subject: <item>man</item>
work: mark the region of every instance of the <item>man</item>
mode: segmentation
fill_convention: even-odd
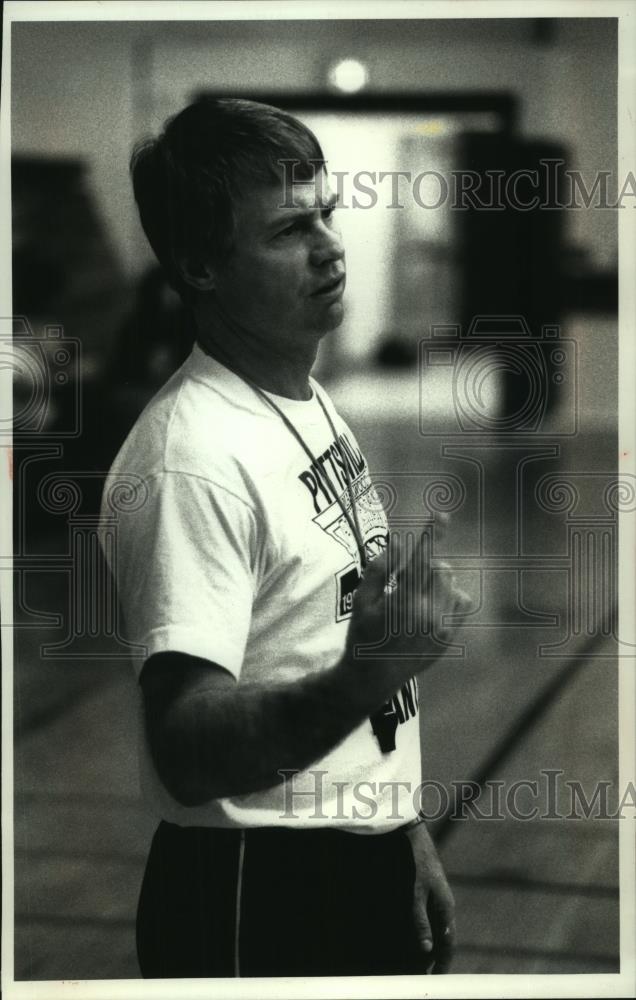
[[[169,122],[160,138],[137,149],[132,162],[133,183],[144,230],[169,279],[192,311],[198,338],[192,354],[143,412],[114,463],[112,478],[133,473],[143,481],[143,503],[121,517],[115,574],[128,635],[148,649],[138,680],[143,704],[142,779],[161,820],[151,849],[138,907],[137,942],[142,975],[154,977],[393,974],[448,970],[453,939],[453,901],[414,795],[421,779],[415,673],[435,659],[425,627],[444,637],[441,617],[460,608],[463,599],[446,572],[436,574],[435,603],[429,565],[419,544],[408,559],[397,538],[386,554],[387,525],[355,438],[310,374],[320,339],[342,323],[345,259],[321,149],[312,133],[292,116],[256,103],[227,99],[197,101]],[[415,636],[386,631],[388,611],[406,609],[419,627]]]

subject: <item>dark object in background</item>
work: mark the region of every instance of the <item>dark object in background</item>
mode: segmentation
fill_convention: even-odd
[[[13,308],[14,314],[26,316],[33,327],[39,321],[63,325],[66,337],[81,337],[85,353],[107,354],[113,319],[122,310],[122,297],[126,284],[119,262],[110,243],[86,181],[87,169],[84,163],[74,159],[18,156],[12,159]]]
[[[563,195],[564,147],[538,140],[526,140],[500,134],[466,133],[458,138],[458,160],[463,170],[472,170],[482,178],[497,170],[502,176],[502,189],[499,208],[473,207],[467,199],[466,207],[457,212],[461,282],[461,326],[468,331],[476,317],[522,317],[537,341],[541,339],[542,327],[559,325],[562,316],[564,283],[562,265],[565,209],[557,206],[567,200]],[[528,379],[526,373],[511,371],[505,373],[501,418],[517,413],[528,391]],[[551,385],[545,412],[551,409],[558,394]],[[488,204],[488,189],[478,194],[478,201]],[[560,168],[545,166],[548,161],[560,161]],[[548,355],[547,378],[551,380],[553,373]],[[520,354],[519,369],[525,364]],[[515,184],[510,179],[518,172]]]
[[[400,369],[413,367],[417,361],[417,345],[408,341],[398,335],[387,335],[382,341],[376,353],[376,363],[384,368]]]
[[[106,426],[99,418],[93,429],[95,437],[100,441],[102,468],[108,468],[122,443],[146,404],[188,356],[194,343],[195,331],[192,316],[168,284],[160,268],[153,265],[139,281],[133,306],[114,338],[116,346],[101,382],[101,392],[108,419]]]
[[[142,277],[136,295],[127,282],[92,197],[85,166],[81,161],[62,158],[15,157],[12,162],[13,270],[14,345],[18,351],[14,365],[14,468],[17,502],[15,508],[31,532],[64,529],[64,518],[47,513],[37,498],[38,483],[49,473],[63,473],[71,481],[81,482],[82,513],[92,514],[98,509],[104,474],[144,405],[188,354],[194,340],[187,314],[155,266]],[[28,458],[44,447],[43,455],[35,464]],[[63,354],[70,359],[64,364],[59,360]]]
[[[92,195],[87,166],[80,160],[62,157],[15,156],[12,160],[12,215],[14,346],[18,352],[14,364],[14,480],[16,484],[15,512],[21,514],[23,531],[49,530],[62,517],[52,517],[38,500],[38,483],[50,472],[63,473],[72,481],[74,473],[104,469],[98,443],[91,434],[92,425],[108,428],[108,416],[100,383],[111,348],[114,334],[128,305],[129,287]],[[100,488],[98,475],[85,484],[92,508]],[[34,450],[43,453],[34,464]]]
[[[136,384],[146,390],[156,391],[185,360],[191,351],[194,342],[195,332],[190,312],[185,309],[176,293],[170,288],[160,267],[153,266],[147,270],[138,283],[133,308],[124,321],[116,338],[117,345],[105,378],[115,384]]]

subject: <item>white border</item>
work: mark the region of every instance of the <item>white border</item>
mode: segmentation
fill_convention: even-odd
[[[44,982],[13,982],[13,864],[12,637],[9,629],[2,632],[2,755],[3,759],[2,822],[3,897],[2,986],[8,1000],[47,1000],[55,997],[104,998],[163,998],[262,997],[487,997],[615,997],[636,995],[635,839],[633,820],[625,818],[620,829],[621,939],[621,973],[617,975],[452,975],[425,980],[421,977],[284,980],[128,980]],[[497,0],[458,0],[384,3],[379,0],[337,0],[333,2],[161,2],[36,2],[11,0],[5,3],[2,72],[2,107],[0,117],[0,257],[6,265],[0,269],[0,316],[11,316],[10,168],[10,22],[18,21],[271,20],[571,17],[619,17],[619,177],[636,168],[636,4],[630,0],[528,0],[523,4]],[[636,369],[635,227],[629,208],[619,216],[619,300],[619,449],[628,456],[619,469],[635,473],[636,411],[634,380]],[[620,789],[634,779],[636,686],[633,660],[624,659],[619,670]],[[636,605],[634,570],[636,539],[632,518],[620,517],[620,614],[624,639],[636,644],[634,609]],[[11,550],[10,484],[4,454],[0,463],[0,555]],[[10,373],[0,371],[0,416],[4,418],[11,404]],[[3,571],[0,575],[0,600],[5,607],[12,605],[11,574]]]
[[[7,21],[112,21],[253,20],[310,20],[319,19],[342,20],[361,19],[365,20],[502,18],[521,19],[532,17],[628,17],[634,9],[633,0],[525,0],[522,11],[514,0],[393,0],[389,3],[384,0],[265,0],[159,0],[110,0],[106,4],[87,0],[5,0],[4,8]]]
[[[634,277],[636,273],[636,228],[630,212],[622,212],[619,220],[619,469],[633,473],[635,466],[636,426],[636,395],[634,391],[634,379],[636,375],[636,296],[634,292]],[[619,23],[618,68],[619,73],[618,112],[618,176],[636,171],[636,127],[634,118],[636,86],[636,4],[631,4],[629,12]],[[621,974],[632,983],[632,994],[636,995],[636,839],[633,819],[627,818],[619,827]],[[628,781],[635,781],[636,743],[636,686],[634,661],[626,658],[619,662],[619,788],[626,788]],[[619,515],[619,618],[625,630],[625,640],[636,644],[636,530],[633,516]]]
[[[0,958],[3,991],[13,978],[14,863],[13,810],[13,631],[9,628],[2,628],[1,637],[2,724],[2,943]],[[0,334],[6,338],[12,335],[11,308],[12,297],[11,210],[10,155],[11,149],[10,116],[8,112],[6,95],[11,93],[10,37],[6,25],[3,29],[0,120]],[[10,471],[12,463],[12,436],[3,434],[0,443],[0,589],[0,622],[13,619],[12,611],[8,616],[5,609],[13,609],[13,575],[11,567],[6,566],[4,556],[13,553],[13,492]],[[9,426],[12,416],[12,372],[0,366],[0,417],[3,429]]]

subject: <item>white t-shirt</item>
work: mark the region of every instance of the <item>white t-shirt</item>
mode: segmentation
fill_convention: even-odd
[[[148,655],[175,650],[219,664],[242,682],[291,681],[333,666],[342,655],[361,564],[356,541],[333,491],[350,512],[351,504],[341,465],[347,462],[367,557],[372,558],[386,545],[387,520],[354,437],[314,379],[310,401],[297,401],[269,394],[298,430],[317,462],[317,469],[293,433],[255,390],[196,346],[191,355],[144,410],[113,463],[106,489],[131,475],[143,481],[144,501],[117,515],[117,559],[107,553],[117,585],[126,638],[145,647]],[[416,680],[411,680],[373,720],[365,720],[323,758],[281,784],[264,791],[215,800],[200,807],[183,807],[172,798],[155,773],[142,725],[140,742],[142,785],[159,816],[178,825],[242,826],[336,826],[366,833],[392,829],[416,815],[421,768]],[[340,451],[317,397],[319,392],[340,439]],[[103,503],[103,517],[111,512]]]

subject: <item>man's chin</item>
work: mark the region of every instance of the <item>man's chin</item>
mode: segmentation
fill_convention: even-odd
[[[342,301],[337,301],[332,304],[321,319],[319,326],[321,334],[326,334],[335,330],[342,325],[344,319],[345,313],[344,307]]]

